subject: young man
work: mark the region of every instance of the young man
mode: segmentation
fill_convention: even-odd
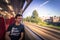
[[[6,33],[6,40],[22,40],[24,32],[24,26],[25,25],[21,24],[22,19],[22,15],[21,14],[17,14],[15,17],[15,23],[14,23],[10,25],[9,25],[8,29]]]

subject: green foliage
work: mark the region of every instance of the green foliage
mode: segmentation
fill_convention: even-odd
[[[45,25],[45,22],[42,22],[42,19],[38,16],[38,12],[35,10],[34,10],[31,17],[26,17],[24,20],[26,21],[35,23],[41,25]]]
[[[55,26],[49,24],[48,26],[47,24],[47,23],[43,21],[42,20],[39,16],[38,18],[38,12],[35,10],[34,10],[31,17],[30,16],[25,18],[24,17],[24,21],[32,22],[37,24],[41,26],[45,26],[49,27],[50,26],[51,27],[55,27]],[[59,27],[56,28],[59,28],[60,30],[60,25]]]
[[[38,16],[38,12],[35,10],[34,10],[31,17],[31,22],[33,22],[37,24],[39,23],[40,19]]]
[[[32,16],[30,17],[37,18],[38,16],[38,12],[35,10],[34,9]]]
[[[35,18],[36,19],[33,18],[32,17],[31,22],[36,23],[40,22],[39,21],[39,20]]]
[[[30,22],[31,21],[31,17],[30,16],[25,18],[22,20]]]

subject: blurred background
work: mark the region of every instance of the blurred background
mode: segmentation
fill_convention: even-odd
[[[24,38],[26,39],[24,40],[59,40],[60,38],[60,0],[0,0],[0,28],[2,24],[3,29],[2,30],[3,30],[3,34],[2,35],[6,32],[4,31],[7,30],[8,26],[12,23],[14,22],[14,18],[17,13],[18,15],[18,13],[23,15],[23,23],[25,26],[25,33],[26,33]],[[4,37],[2,36],[0,39],[1,39]],[[2,32],[1,30],[0,35],[1,35],[1,31]],[[3,21],[3,22],[2,23],[2,21]],[[3,24],[4,24],[4,25],[3,26]],[[4,28],[5,28],[5,29],[4,30]]]

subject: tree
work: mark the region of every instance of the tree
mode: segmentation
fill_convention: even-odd
[[[37,18],[38,16],[38,12],[35,10],[34,9],[32,16],[32,18]]]
[[[38,17],[38,12],[35,10],[34,10],[31,17],[31,22],[38,23],[39,22]]]

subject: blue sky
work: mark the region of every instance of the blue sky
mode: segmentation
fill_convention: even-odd
[[[54,15],[59,16],[60,16],[60,0],[33,0],[31,4],[29,6],[25,11],[23,14],[23,17],[31,16],[33,11],[36,10],[37,10],[39,17],[46,16],[56,16]]]

